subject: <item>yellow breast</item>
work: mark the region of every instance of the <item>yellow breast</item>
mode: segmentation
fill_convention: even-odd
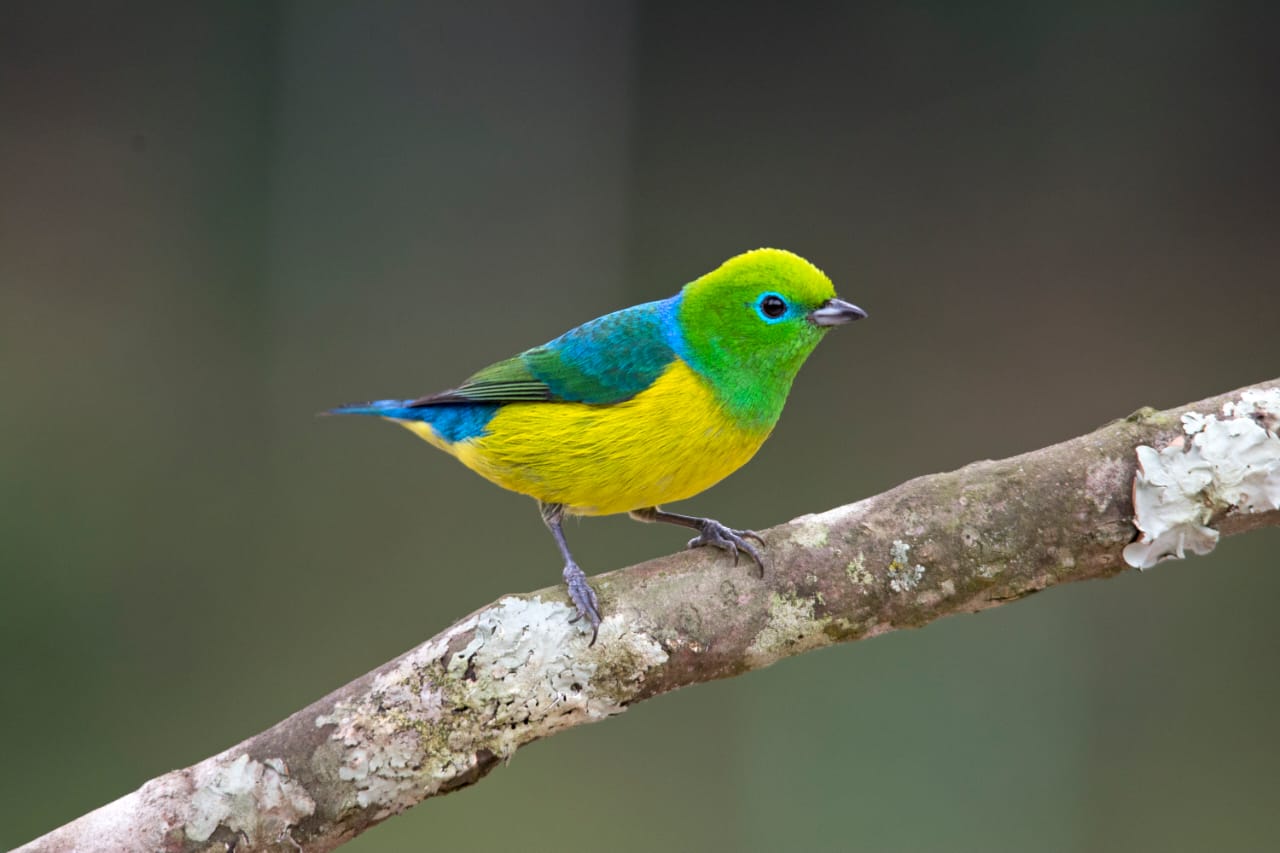
[[[737,426],[726,415],[705,382],[678,358],[649,388],[626,402],[597,406],[578,403],[516,403],[503,406],[489,423],[484,436],[451,444],[441,439],[425,422],[397,421],[433,444],[457,457],[463,464],[502,487],[548,502],[562,504],[574,515],[604,515],[681,500],[707,489],[751,459],[770,432],[749,432]]]

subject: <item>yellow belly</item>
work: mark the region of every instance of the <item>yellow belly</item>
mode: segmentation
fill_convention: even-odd
[[[703,380],[678,359],[645,391],[625,402],[600,406],[575,403],[516,403],[503,406],[488,424],[485,436],[453,443],[442,440],[426,422],[397,421],[496,484],[550,503],[559,503],[576,515],[606,515],[683,499],[707,489],[747,462],[768,436],[769,431],[745,431],[729,420]]]

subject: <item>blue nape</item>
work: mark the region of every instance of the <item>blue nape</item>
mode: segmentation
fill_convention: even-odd
[[[347,405],[330,410],[328,414],[345,414],[370,415],[403,420],[417,420],[429,423],[440,436],[451,443],[484,435],[489,422],[500,407],[500,404],[447,404],[408,407],[409,400],[381,400],[367,403]]]

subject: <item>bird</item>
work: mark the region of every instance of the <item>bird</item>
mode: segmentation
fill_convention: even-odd
[[[754,543],[766,544],[756,531],[732,528],[716,520],[666,511],[661,505],[689,498],[711,487],[750,460],[775,428],[798,370],[830,329],[868,316],[862,308],[837,298],[831,280],[813,264],[788,250],[762,248],[736,255],[667,298],[636,305],[593,319],[544,344],[479,370],[455,388],[416,398],[378,400],[339,406],[324,414],[376,416],[401,425],[497,485],[534,498],[564,561],[562,576],[577,614],[570,621],[587,620],[595,644],[602,618],[598,597],[571,553],[562,529],[565,516],[598,516],[626,513],[638,521],[671,523],[698,531],[687,547],[713,546],[737,558],[744,552],[764,574],[764,561]]]

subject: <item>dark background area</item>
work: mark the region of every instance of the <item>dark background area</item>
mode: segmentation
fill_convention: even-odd
[[[801,374],[778,430],[752,465],[683,508],[756,528],[879,492],[910,477],[1059,442],[1146,405],[1173,406],[1277,375],[1280,82],[1274,4],[646,3],[5,3],[0,6],[0,720],[4,733],[0,846],[10,847],[258,731],[503,593],[555,583],[561,563],[529,500],[497,489],[403,431],[372,422],[315,419],[313,412],[348,400],[425,394],[605,311],[665,296],[733,254],[763,244],[812,258],[871,318],[830,337]],[[530,746],[477,787],[421,806],[349,844],[350,851],[424,849],[1258,850],[1274,844],[1277,782],[1277,530],[1226,540],[1207,558],[1047,592],[1013,606],[811,654],[747,676],[663,697],[611,721]],[[601,518],[568,531],[589,574],[675,550],[680,533]]]

